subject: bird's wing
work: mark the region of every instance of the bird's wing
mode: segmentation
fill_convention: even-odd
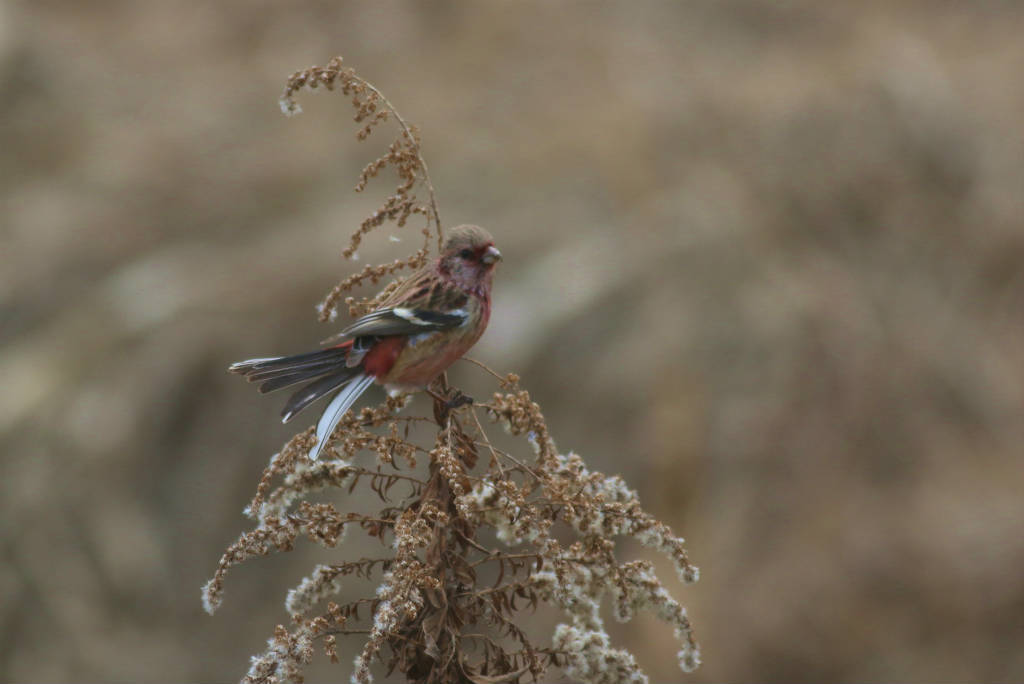
[[[469,317],[466,307],[468,295],[458,287],[444,282],[428,269],[423,269],[411,277],[376,310],[358,319],[336,336],[335,340],[417,334],[454,328],[466,322]]]
[[[322,345],[335,345],[340,341],[372,336],[410,335],[453,328],[465,322],[468,317],[465,308],[469,295],[457,288],[446,284],[427,266],[411,276],[381,304],[380,308],[358,319],[346,328],[322,341]]]
[[[450,329],[463,324],[470,315],[465,310],[459,309],[441,311],[411,306],[396,306],[375,311],[360,318],[340,333],[340,338],[347,339],[370,336],[375,337],[406,335]]]

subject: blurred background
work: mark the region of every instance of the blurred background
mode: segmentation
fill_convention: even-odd
[[[318,324],[313,306],[336,281],[359,266],[340,258],[350,232],[392,187],[387,175],[365,197],[351,193],[359,169],[386,146],[390,130],[358,144],[344,97],[301,95],[305,115],[286,120],[276,102],[287,74],[341,54],[421,128],[444,223],[478,222],[493,231],[503,252],[491,328],[472,355],[501,371],[516,371],[543,406],[560,447],[580,451],[596,469],[623,473],[649,509],[684,535],[703,579],[683,588],[660,559],[668,587],[691,611],[706,663],[688,681],[1018,681],[1024,679],[1024,54],[1024,5],[1013,2],[762,2],[733,0],[620,3],[207,2],[0,0],[0,625],[0,679],[7,681],[234,681],[285,615],[283,597],[314,566],[349,554],[312,547],[242,565],[229,574],[224,606],[214,618],[203,613],[198,594],[227,544],[251,524],[241,514],[269,457],[295,429],[276,420],[284,396],[261,397],[224,367],[246,357],[305,351],[337,328]],[[613,631],[656,682],[681,680],[669,631],[648,615]],[[419,244],[415,229],[377,233],[361,251],[364,259],[400,257]],[[351,659],[332,667],[319,655],[309,681],[348,681]],[[492,390],[478,370],[461,363],[451,379],[484,397]],[[553,616],[542,617],[536,640],[545,644]]]

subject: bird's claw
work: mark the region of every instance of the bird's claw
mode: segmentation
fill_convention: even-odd
[[[474,399],[470,396],[463,393],[462,390],[454,389],[450,397],[446,400],[445,405],[448,410],[453,410],[466,405],[470,405],[474,403]]]
[[[436,393],[428,389],[427,391],[434,400],[434,410],[435,418],[439,425],[446,423],[451,412],[463,406],[472,404],[474,402],[473,398],[454,388],[450,389],[446,388],[447,398]]]

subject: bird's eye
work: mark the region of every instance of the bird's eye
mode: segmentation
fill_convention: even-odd
[[[459,254],[460,257],[464,259],[471,259],[475,253],[473,251],[467,248],[462,250]]]

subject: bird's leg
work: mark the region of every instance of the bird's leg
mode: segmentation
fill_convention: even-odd
[[[446,404],[449,409],[455,409],[465,405],[473,403],[473,398],[465,394],[460,390],[448,385],[447,377],[447,373],[443,373],[439,379],[444,393],[447,397]]]
[[[434,391],[431,386],[426,387],[424,391],[433,398],[433,411],[436,423],[442,428],[447,424],[450,412],[450,408],[447,405],[447,401],[442,393],[447,393],[447,384],[443,375],[432,383],[432,385],[437,385],[440,393]]]
[[[473,398],[465,394],[461,390],[448,386],[446,372],[435,381],[439,386],[440,394],[429,387],[425,388],[426,393],[434,399],[434,407],[435,417],[440,425],[446,421],[448,416],[451,411],[474,402]]]
[[[474,403],[474,399],[470,396],[465,394],[461,390],[453,388],[446,402],[446,406],[450,409],[455,409],[466,405],[470,405]]]
[[[467,395],[460,390],[449,385],[447,379],[447,374],[443,373],[436,381],[439,386],[440,392],[440,396],[429,389],[427,390],[435,400],[443,402],[449,410],[452,410],[474,402],[473,398]]]

